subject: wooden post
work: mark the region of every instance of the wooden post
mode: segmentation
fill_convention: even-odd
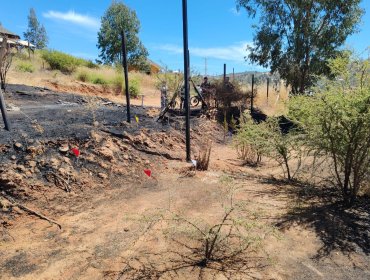
[[[0,107],[5,127],[6,130],[10,131],[10,124],[8,120],[7,115],[5,103],[2,92],[1,87],[0,90]]]
[[[124,31],[121,32],[122,48],[122,62],[124,71],[125,87],[126,100],[127,112],[127,122],[129,123],[131,122],[130,107],[130,101],[129,88],[128,73],[127,60],[126,41],[126,36],[124,32]]]
[[[252,86],[251,101],[251,110],[250,108],[252,114],[253,110],[253,106],[254,92],[254,74],[252,74]]]
[[[269,86],[270,80],[271,79],[267,78],[267,103],[268,105],[269,95]]]
[[[223,78],[224,84],[226,80],[226,64],[224,64],[224,69]]]

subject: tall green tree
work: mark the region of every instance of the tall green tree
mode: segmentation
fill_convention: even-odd
[[[135,12],[121,2],[113,1],[111,5],[107,10],[101,20],[101,27],[98,33],[98,42],[97,46],[100,50],[99,56],[103,63],[109,64],[114,63],[122,63],[121,52],[122,45],[121,40],[121,33],[124,32],[126,36],[127,46],[128,64],[131,65],[138,66],[141,70],[147,66],[146,59],[149,53],[140,40],[138,36],[140,28],[140,23]]]
[[[238,9],[245,8],[248,14],[253,17],[258,16],[260,24],[255,26],[254,45],[248,47],[250,61],[265,67],[270,67],[272,72],[278,72],[291,88],[293,94],[302,93],[315,83],[315,78],[319,75],[330,75],[330,69],[327,64],[327,60],[335,57],[348,36],[354,33],[363,12],[359,5],[362,0],[236,0]]]
[[[28,16],[28,28],[26,32],[24,32],[24,38],[31,43],[38,49],[42,49],[46,47],[48,42],[48,38],[47,33],[45,27],[41,24],[39,22],[37,18],[35,10],[32,7]]]

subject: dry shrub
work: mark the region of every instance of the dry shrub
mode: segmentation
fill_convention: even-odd
[[[229,108],[233,105],[235,106],[246,103],[247,94],[243,92],[241,85],[237,83],[232,83],[230,82],[225,84],[222,80],[218,80],[214,82],[214,86],[216,91],[216,95],[215,97],[218,104],[225,108]]]
[[[208,141],[206,147],[200,151],[198,156],[197,161],[196,169],[200,171],[204,171],[208,170],[210,160],[211,150],[211,141]]]
[[[1,89],[5,90],[6,86],[6,80],[7,74],[12,63],[13,58],[14,54],[7,44],[7,38],[5,37],[4,36],[2,44],[0,48],[0,77]]]
[[[249,165],[255,165],[261,162],[261,157],[260,153],[250,145],[242,143],[243,144],[236,145],[237,153],[239,158],[245,163]]]

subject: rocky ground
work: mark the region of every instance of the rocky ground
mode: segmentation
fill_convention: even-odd
[[[157,121],[159,110],[153,107],[132,107],[132,124],[126,123],[126,106],[100,98],[55,92],[44,88],[10,85],[5,97],[12,128],[10,132],[1,130],[0,138],[0,279],[250,279],[370,279],[370,222],[368,200],[350,211],[337,208],[333,194],[314,187],[287,183],[282,178],[279,167],[268,161],[262,166],[252,168],[243,165],[218,124],[203,117],[192,117],[192,154],[195,159],[208,145],[212,145],[210,170],[203,172],[194,171],[193,165],[185,162],[184,127],[182,118],[174,115],[162,122]],[[208,229],[221,223],[230,209],[234,209],[223,225],[214,255],[205,263],[203,255],[205,240],[214,233]],[[235,249],[240,245],[244,250]]]

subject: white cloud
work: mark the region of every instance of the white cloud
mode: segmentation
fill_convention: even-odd
[[[79,14],[73,11],[69,11],[65,13],[51,10],[46,13],[43,13],[43,16],[47,18],[61,20],[87,27],[97,29],[100,27],[100,23],[98,19],[85,15]]]
[[[243,62],[245,61],[244,57],[247,56],[247,46],[251,44],[247,42],[241,42],[235,44],[223,47],[199,48],[201,47],[189,47],[190,54],[199,57],[204,57],[224,60],[236,62]],[[165,44],[167,45],[160,45],[155,48],[175,54],[183,54],[183,48],[179,46],[175,45]]]
[[[230,8],[229,11],[230,12],[235,15],[238,16],[242,13],[237,9],[234,7],[232,8]]]

